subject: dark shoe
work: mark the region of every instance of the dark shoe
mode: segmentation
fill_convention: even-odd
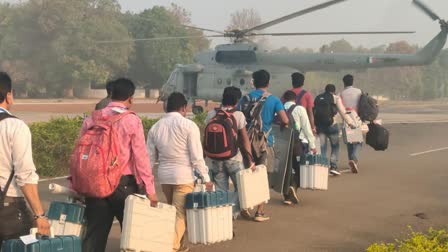
[[[298,198],[296,190],[295,191],[294,187],[290,186],[288,190],[289,195],[291,199],[291,200],[294,204],[298,204],[299,202],[299,198]]]
[[[270,220],[270,217],[266,215],[263,213],[256,213],[254,220],[256,222],[262,222]]]
[[[353,173],[357,174],[358,172],[358,167],[356,162],[352,160],[349,161],[349,166],[352,172]]]

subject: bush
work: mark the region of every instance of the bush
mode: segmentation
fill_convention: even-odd
[[[68,162],[76,140],[78,137],[83,118],[81,117],[72,118],[62,117],[63,118],[52,119],[47,122],[39,122],[31,124],[30,128],[32,135],[33,156],[37,169],[37,171],[40,176],[49,177],[59,176],[68,174],[69,168]]]
[[[200,114],[195,115],[193,119],[192,119],[198,126],[200,130],[201,134],[202,134],[204,130],[206,125],[205,126],[205,122],[204,122],[207,116],[207,113],[205,112]]]
[[[69,174],[69,164],[70,156],[74,147],[75,143],[78,138],[83,119],[80,115],[79,117],[72,118],[64,117],[53,119],[47,122],[39,122],[30,124],[30,128],[32,135],[33,156],[38,174],[43,177],[48,177],[63,176]],[[150,119],[143,116],[142,121],[145,137],[150,128],[159,120],[157,119]],[[194,117],[193,120],[198,124],[201,129],[201,133],[204,126],[204,120],[206,115],[205,113]]]
[[[141,117],[144,130],[145,138],[146,140],[147,134],[149,130],[159,119],[150,119],[146,117]]]
[[[376,243],[370,246],[367,250],[367,252],[427,252],[444,252],[448,251],[448,234],[447,230],[435,230],[431,228],[427,234],[412,231],[410,236],[406,239],[401,241],[396,239],[396,243]]]

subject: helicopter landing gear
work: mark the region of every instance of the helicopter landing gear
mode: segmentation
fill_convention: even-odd
[[[202,106],[193,105],[192,110],[193,114],[195,115],[200,114],[204,112],[204,110]]]

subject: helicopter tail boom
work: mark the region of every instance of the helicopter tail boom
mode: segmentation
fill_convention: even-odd
[[[443,48],[447,40],[448,26],[446,23],[442,23],[442,31],[424,47],[415,54],[381,54],[339,53],[324,52],[322,53],[302,53],[298,54],[286,53],[259,53],[257,58],[259,63],[265,64],[282,65],[296,69],[300,69],[304,71],[327,71],[331,72],[335,71],[353,69],[360,69],[377,68],[401,66],[417,66],[426,65],[432,63]]]

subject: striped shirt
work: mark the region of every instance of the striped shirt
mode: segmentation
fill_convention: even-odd
[[[9,197],[23,197],[20,187],[21,187],[27,184],[37,184],[39,179],[33,159],[32,154],[32,148],[31,133],[29,128],[24,121],[15,118],[6,118],[0,122],[0,186],[3,191],[9,177],[14,167],[15,175],[6,195]],[[12,114],[5,109],[1,108],[0,113]]]

